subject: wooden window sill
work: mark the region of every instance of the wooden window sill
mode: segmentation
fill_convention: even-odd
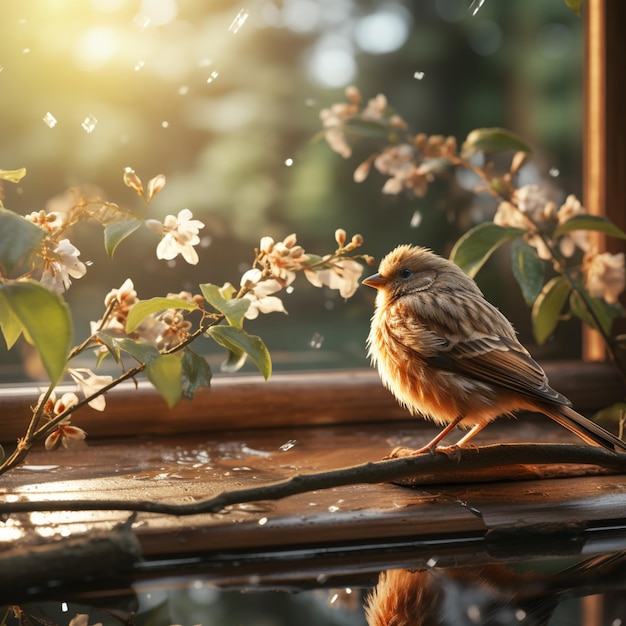
[[[312,586],[320,577],[365,575],[374,580],[378,571],[390,565],[412,567],[436,556],[440,564],[525,559],[546,553],[546,540],[558,553],[575,554],[599,541],[616,541],[615,527],[626,519],[621,476],[599,474],[555,479],[425,485],[412,489],[387,483],[349,485],[291,496],[285,499],[232,506],[220,513],[180,517],[141,513],[133,527],[145,558],[133,576],[151,576],[168,572],[200,574],[224,586],[267,585],[297,580],[300,586]],[[405,417],[372,373],[281,375],[268,384],[252,379],[222,379],[197,401],[169,412],[149,389],[125,390],[110,394],[107,414],[90,413],[79,423],[90,431],[89,446],[55,452],[33,451],[24,466],[1,477],[2,500],[149,500],[174,503],[194,503],[225,491],[272,483],[292,476],[377,461],[398,445],[416,446],[430,438],[435,426]],[[12,514],[5,524],[0,549],[9,550],[18,540],[21,547],[101,529],[108,530],[129,517],[127,511],[84,511]],[[575,401],[579,408],[591,409],[620,392],[606,365],[578,363],[549,366],[552,381],[577,380]],[[499,420],[479,435],[478,445],[494,442],[577,442],[568,432],[542,417],[523,416],[518,420]],[[2,394],[3,414],[26,399],[26,394]]]

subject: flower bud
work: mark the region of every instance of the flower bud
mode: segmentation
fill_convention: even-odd
[[[354,234],[352,238],[351,242],[354,247],[360,247],[363,243],[363,236],[360,234]]]
[[[347,235],[345,230],[341,228],[338,228],[335,232],[335,239],[337,243],[340,247],[343,247],[345,243]]]
[[[138,195],[143,196],[143,187],[142,183],[140,179],[132,168],[126,167],[124,171],[123,179],[125,184],[136,191]]]

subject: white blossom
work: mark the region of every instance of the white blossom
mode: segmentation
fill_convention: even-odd
[[[44,269],[40,281],[42,285],[53,291],[62,293],[70,287],[72,278],[78,279],[85,275],[87,269],[85,264],[78,259],[80,252],[68,239],[62,239],[54,250],[54,256],[44,259]]]
[[[199,261],[198,254],[194,248],[200,241],[198,234],[200,229],[205,226],[203,222],[193,219],[193,213],[188,209],[182,209],[177,216],[167,215],[163,223],[153,219],[146,220],[145,226],[163,236],[157,247],[157,258],[170,261],[180,254],[189,264],[196,265]]]
[[[326,286],[332,289],[338,290],[341,296],[346,299],[352,296],[355,292],[359,285],[359,279],[362,275],[363,269],[362,265],[353,259],[342,259],[334,261],[330,267],[318,270],[311,269],[305,270],[305,274],[310,283],[318,287]]]
[[[614,254],[605,252],[600,254],[594,253],[587,253],[583,262],[583,268],[585,279],[585,285],[591,297],[602,298],[609,304],[614,304],[618,302],[619,295],[623,292],[626,285],[626,273],[624,265],[624,253]]]
[[[87,398],[112,383],[112,376],[106,375],[97,375],[87,368],[69,368],[68,372],[72,378],[77,384],[81,390],[85,398]],[[103,394],[88,402],[89,406],[98,411],[103,411],[107,405]]]

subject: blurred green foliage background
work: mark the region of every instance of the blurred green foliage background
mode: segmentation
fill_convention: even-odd
[[[317,253],[334,250],[333,232],[338,226],[365,236],[364,250],[378,259],[398,243],[417,242],[445,255],[464,230],[494,214],[493,199],[472,196],[462,176],[434,185],[424,199],[381,195],[383,179],[376,174],[357,185],[351,176],[368,146],[358,146],[352,160],[344,161],[322,141],[312,141],[320,129],[319,110],[344,99],[344,86],[354,83],[367,99],[382,91],[415,131],[464,137],[476,126],[504,126],[525,138],[536,149],[534,162],[523,170],[524,182],[546,181],[564,192],[580,194],[582,99],[582,22],[559,0],[486,0],[475,13],[468,0],[253,0],[242,5],[227,1],[159,0],[31,0],[0,5],[3,35],[0,39],[0,168],[27,167],[28,175],[18,186],[4,185],[4,206],[23,214],[44,208],[55,210],[69,186],[80,186],[127,208],[140,207],[139,200],[121,181],[124,167],[132,167],[145,181],[162,172],[169,182],[151,207],[155,218],[189,207],[205,224],[199,266],[156,261],[154,235],[143,230],[121,245],[112,263],[105,257],[99,228],[85,228],[71,236],[91,268],[66,294],[75,315],[77,341],[87,335],[90,320],[100,319],[104,294],[131,276],[141,299],[185,289],[197,292],[198,282],[237,282],[253,258],[253,248],[264,234],[280,239],[294,231],[305,249]],[[303,280],[284,299],[289,317],[274,313],[248,324],[248,330],[264,337],[278,369],[366,365],[365,343],[374,294],[364,288],[345,304],[335,292],[317,290]],[[527,310],[504,264],[492,260],[477,278],[486,295],[514,321],[524,342],[530,343]],[[537,356],[575,355],[577,328],[566,326]],[[19,354],[2,354],[1,380],[20,379]]]

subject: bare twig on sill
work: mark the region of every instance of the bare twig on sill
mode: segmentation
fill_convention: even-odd
[[[25,501],[0,503],[0,516],[6,516],[15,513],[42,511],[92,511],[96,510],[144,512],[164,515],[183,516],[219,513],[229,506],[246,503],[280,499],[301,493],[347,485],[392,482],[414,485],[498,481],[503,479],[535,479],[543,477],[569,476],[593,473],[626,473],[626,453],[613,453],[602,448],[592,446],[557,444],[499,444],[473,448],[461,449],[453,454],[436,453],[368,463],[334,470],[298,475],[282,481],[254,487],[226,491],[202,501],[185,504],[170,504],[162,502],[141,500],[83,500]],[[557,471],[563,465],[572,466],[567,472]],[[591,471],[588,466],[596,466]]]

